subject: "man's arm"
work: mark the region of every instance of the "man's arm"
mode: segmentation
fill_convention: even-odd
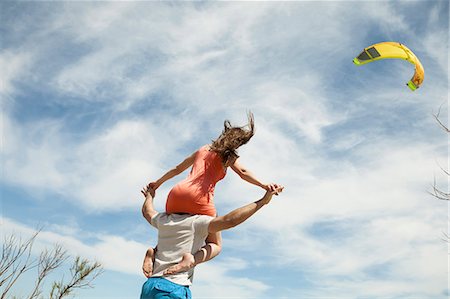
[[[142,213],[144,218],[151,224],[151,218],[158,213],[154,208],[153,201],[154,195],[155,197],[155,192],[151,187],[147,186],[140,192],[145,196],[145,200],[143,205],[142,208]]]
[[[234,210],[226,215],[213,218],[208,225],[209,238],[213,237],[218,238],[215,242],[221,242],[220,234],[216,234],[220,231],[234,227],[242,223],[254,214],[263,206],[267,204],[271,201],[273,195],[277,194],[282,191],[284,187],[274,184],[273,187],[273,191],[267,191],[263,198],[255,202]],[[207,238],[208,243],[193,255],[189,253],[184,254],[181,262],[165,270],[164,274],[173,274],[188,270],[199,264],[207,261],[219,254],[221,248],[214,243],[210,243]]]
[[[264,197],[259,200],[244,206],[233,211],[225,215],[214,218],[210,223],[208,229],[208,233],[213,233],[228,229],[236,226],[240,224],[256,213],[260,209],[271,201],[273,195],[277,194],[282,191],[284,187],[275,184],[275,191],[267,191],[264,196]]]

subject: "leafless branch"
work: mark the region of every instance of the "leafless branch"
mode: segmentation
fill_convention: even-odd
[[[60,267],[64,261],[68,259],[67,251],[63,249],[61,245],[55,245],[54,249],[49,251],[46,249],[41,253],[38,264],[38,276],[36,280],[34,289],[28,298],[30,299],[38,297],[41,293],[40,287],[45,278],[54,270]]]
[[[436,178],[434,181],[433,187],[433,191],[429,193],[436,198],[440,200],[444,200],[449,201],[450,199],[450,193],[442,190],[438,188],[436,182]],[[435,120],[437,121],[439,125],[446,133],[450,133],[449,127],[447,126],[441,121],[440,116],[442,105],[441,105],[438,110],[437,114],[434,115]],[[447,233],[443,233],[444,237],[443,236],[443,240],[449,243],[450,243],[450,237]],[[446,174],[448,179],[450,176],[450,171],[446,170],[441,167],[441,170]]]
[[[41,288],[45,280],[52,271],[62,266],[64,262],[68,259],[67,251],[60,245],[56,244],[51,250],[44,249],[40,254],[38,258],[33,256],[32,252],[33,244],[40,231],[39,229],[28,239],[24,241],[14,235],[6,236],[2,249],[0,268],[0,299],[4,299],[8,297],[16,299],[18,296],[9,296],[9,293],[20,277],[29,270],[37,268],[37,277],[34,286],[30,287],[31,291],[27,299],[33,299],[42,298],[42,292]],[[74,261],[74,263],[70,270],[71,274],[70,281],[66,284],[63,282],[64,278],[59,282],[54,282],[50,295],[51,299],[67,297],[73,290],[79,288],[92,287],[91,282],[103,272],[101,264],[77,257]]]
[[[31,247],[35,239],[39,232],[40,231],[36,231],[29,239],[23,242],[14,235],[11,235],[4,238],[4,243],[2,247],[2,252],[0,264],[0,286],[2,286],[8,278],[5,278],[6,275],[27,250],[30,246]]]
[[[450,238],[448,234],[444,232],[443,231],[443,236],[442,240],[446,242],[450,243]]]
[[[89,261],[76,256],[76,258],[72,267],[71,270],[72,279],[68,283],[64,283],[63,279],[58,282],[54,282],[50,295],[50,299],[59,299],[71,294],[74,289],[81,288],[92,287],[91,283],[98,276],[103,273],[102,265],[97,262],[92,263]]]
[[[4,299],[13,286],[24,273],[34,268],[38,265],[37,259],[32,259],[32,248],[36,237],[39,232],[38,230],[37,232],[24,242],[14,236],[7,238],[2,251],[2,260],[0,280],[0,285],[5,286],[1,294],[0,299]]]
[[[449,126],[444,125],[442,121],[440,119],[440,114],[442,106],[440,106],[438,111],[437,114],[435,114],[433,115],[436,120],[442,129],[448,133],[450,133],[450,131],[448,127]]]
[[[437,184],[435,179],[433,186],[432,187],[432,192],[429,192],[431,195],[440,200],[445,200],[449,201],[450,199],[450,193],[443,191],[437,187]],[[448,175],[448,172],[444,171],[447,175]]]
[[[435,178],[434,182],[432,189],[433,188],[432,192],[430,192],[431,195],[440,200],[450,200],[450,193],[448,192],[443,191],[437,187],[436,180]],[[447,126],[441,121],[440,116],[442,105],[439,108],[437,113],[433,115],[435,119],[438,123],[439,125],[445,132],[450,133],[448,126]],[[440,167],[443,172],[448,176],[446,177],[450,177],[450,172],[441,167]]]

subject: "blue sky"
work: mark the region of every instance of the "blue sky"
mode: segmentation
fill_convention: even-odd
[[[94,289],[78,292],[78,298],[138,298],[144,278],[139,268],[146,248],[155,244],[156,232],[142,219],[140,187],[155,179],[221,132],[224,119],[244,125],[248,109],[255,114],[257,133],[240,151],[241,161],[263,181],[285,184],[285,192],[242,226],[223,233],[223,251],[217,258],[197,268],[192,289],[195,298],[447,298],[448,245],[440,239],[448,229],[448,205],[429,196],[434,179],[442,189],[448,188],[442,170],[448,160],[448,138],[432,116],[441,107],[441,120],[447,123],[448,105],[449,2],[445,1],[173,2],[1,2],[0,54],[2,123],[1,234],[17,233],[26,236],[40,225],[44,226],[35,250],[59,242],[73,254],[102,261],[106,272],[96,280]],[[351,61],[365,46],[382,41],[400,41],[414,51],[425,67],[425,79],[421,88],[413,93],[405,86],[415,68],[402,60],[384,60],[356,68]],[[261,197],[263,192],[230,172],[217,186],[215,201],[220,215]],[[163,211],[166,194],[183,175],[163,185],[155,198],[158,208]],[[21,289],[31,281],[24,279]]]

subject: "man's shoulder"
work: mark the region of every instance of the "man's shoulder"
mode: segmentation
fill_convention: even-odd
[[[208,227],[210,223],[215,217],[210,216],[206,215],[194,215],[196,216],[193,222],[194,225],[197,231],[198,229],[207,230]]]
[[[163,217],[167,216],[167,213],[164,212],[160,213],[162,212],[158,212],[154,215],[153,215],[151,219],[153,220],[154,219],[161,219],[159,218]]]
[[[197,223],[202,223],[207,222],[209,223],[214,217],[209,216],[207,215],[187,214],[169,214],[167,217],[172,220],[175,221],[179,221]]]
[[[182,222],[203,223],[209,223],[214,217],[206,215],[180,214],[173,213],[169,214],[168,214],[164,212],[156,214],[152,217],[152,221],[162,223],[170,222],[177,223]]]
[[[157,225],[160,221],[162,216],[165,216],[163,215],[167,213],[159,213],[159,212],[155,214],[151,217],[150,223],[151,225],[157,227]]]
[[[215,218],[216,217],[214,217],[207,215],[193,215],[197,217],[196,218],[195,220],[200,221],[210,221]]]
[[[161,212],[163,213],[159,213],[152,217],[157,218],[161,220],[174,221],[178,222],[179,221],[205,221],[213,219],[214,217],[206,215],[188,214],[183,214],[171,213],[169,214],[165,212]]]

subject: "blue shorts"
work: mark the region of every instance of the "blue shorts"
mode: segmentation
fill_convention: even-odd
[[[189,286],[179,285],[161,277],[151,277],[143,285],[141,294],[140,299],[192,299],[191,292]]]

